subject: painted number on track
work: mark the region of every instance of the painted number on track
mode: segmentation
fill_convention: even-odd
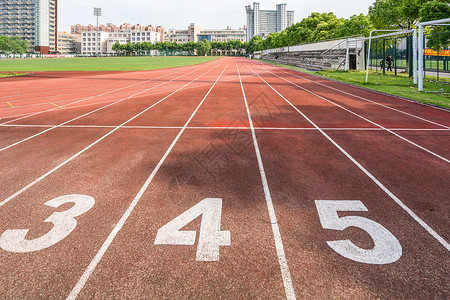
[[[66,203],[74,203],[73,207],[63,212],[56,212],[49,216],[44,222],[51,222],[54,226],[48,233],[38,238],[31,240],[24,239],[29,231],[28,229],[17,229],[5,231],[0,238],[0,247],[6,251],[20,253],[25,253],[43,250],[56,244],[66,237],[76,228],[77,222],[75,218],[85,213],[91,209],[95,203],[95,201],[93,197],[81,195],[67,195],[53,199],[45,203],[45,205],[56,208]]]
[[[370,264],[387,264],[395,262],[402,256],[402,248],[396,237],[388,230],[380,224],[367,218],[355,216],[338,217],[338,211],[367,212],[368,210],[361,201],[335,201],[317,200],[316,205],[319,215],[320,221],[324,229],[343,230],[349,227],[357,227],[367,232],[373,240],[375,246],[371,249],[363,249],[357,246],[349,240],[328,241],[327,244],[335,251],[339,254],[347,258],[358,262]]]
[[[158,230],[154,245],[195,245],[196,231],[181,231],[181,229],[201,215],[202,218],[196,257],[197,261],[219,261],[219,250],[220,246],[231,246],[231,236],[229,231],[220,231],[221,223],[222,199],[207,198],[177,217],[167,224]]]

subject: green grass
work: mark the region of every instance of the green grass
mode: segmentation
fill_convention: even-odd
[[[378,73],[371,72],[369,75],[369,82],[365,83],[366,74],[365,71],[306,71],[302,69],[291,66],[275,64],[281,66],[292,69],[333,79],[349,83],[374,90],[408,98],[425,103],[429,103],[445,107],[450,107],[450,78],[440,78],[441,82],[436,82],[436,77],[424,77],[424,92],[418,92],[418,88],[413,83],[413,79],[409,78],[406,74],[399,74],[396,77],[393,72],[389,72],[385,75]]]
[[[220,57],[185,57],[178,56],[174,57],[120,57],[98,58],[60,58],[38,59],[24,59],[0,60],[0,72],[26,72],[49,71],[134,71],[160,69],[193,65],[217,59]]]
[[[16,73],[12,72],[14,73],[0,73],[0,78],[11,77],[20,76],[24,76],[29,74],[25,73]]]

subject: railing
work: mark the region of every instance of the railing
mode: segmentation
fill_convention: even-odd
[[[349,49],[356,49],[358,48],[358,44],[359,38],[349,38],[339,43],[333,47],[323,52],[323,58],[328,60],[333,59],[339,59],[347,55],[347,53],[343,54],[344,49],[346,51]]]

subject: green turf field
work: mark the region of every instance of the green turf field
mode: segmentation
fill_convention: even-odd
[[[60,58],[38,59],[24,59],[0,60],[0,72],[26,72],[49,71],[134,71],[159,69],[192,65],[217,59],[220,57],[185,57],[178,56],[174,57],[120,57],[98,58]]]

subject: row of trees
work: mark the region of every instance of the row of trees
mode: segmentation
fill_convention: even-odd
[[[241,41],[237,40],[226,42],[211,42],[207,40],[196,42],[190,42],[183,44],[179,44],[175,42],[158,42],[153,44],[148,42],[139,43],[133,44],[134,43],[121,44],[117,42],[113,45],[112,49],[120,55],[128,55],[142,52],[147,53],[153,50],[157,50],[168,55],[172,55],[183,52],[188,53],[191,55],[197,54],[202,56],[211,52],[215,53],[235,50],[240,52],[244,49],[244,45]]]
[[[271,33],[266,39],[256,36],[246,45],[246,51],[250,53],[261,50],[283,47],[349,36],[358,35],[368,36],[371,30],[378,29],[411,29],[417,26],[418,21],[425,21],[450,18],[450,7],[447,0],[376,0],[370,8],[368,15],[354,15],[348,19],[339,18],[333,13],[313,13],[308,17],[298,23],[293,25],[280,33]],[[448,30],[445,25],[428,30],[431,32],[436,32]],[[442,40],[448,39],[450,38],[442,36]]]
[[[29,45],[28,41],[23,41],[20,37],[16,36],[14,37],[0,36],[0,53],[7,54],[11,53],[20,54],[24,54],[28,51],[30,46]]]

